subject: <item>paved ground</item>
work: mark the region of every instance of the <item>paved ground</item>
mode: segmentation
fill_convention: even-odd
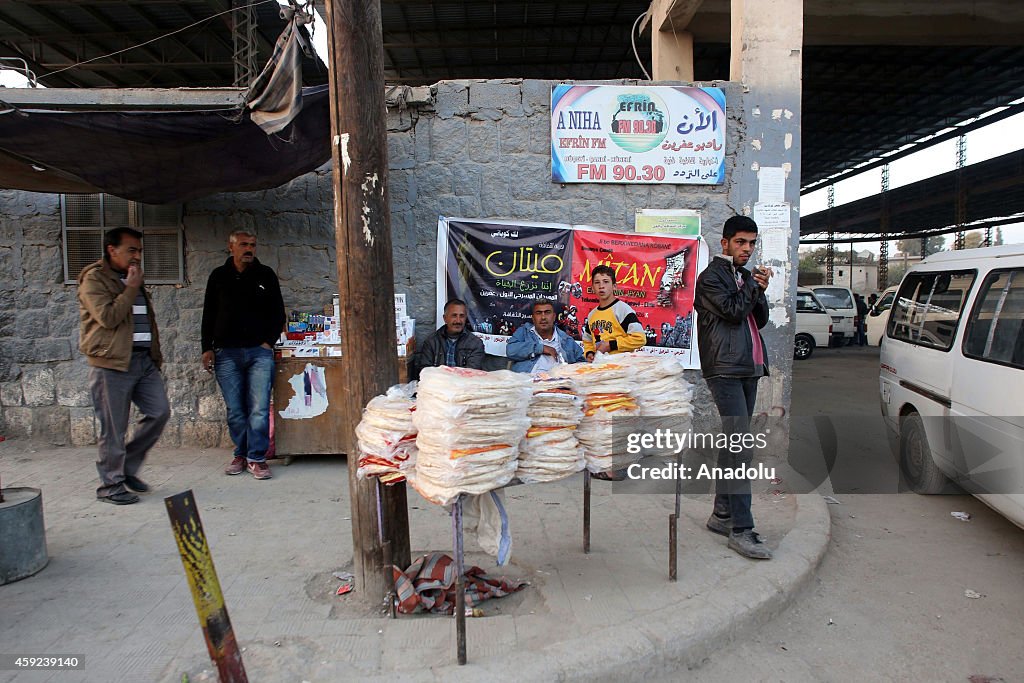
[[[832,521],[832,537],[828,551],[809,589],[776,619],[744,637],[688,676],[688,680],[704,683],[732,680],[803,682],[920,681],[952,681],[982,683],[1024,681],[1024,649],[1020,647],[1021,621],[1024,609],[1024,532],[968,495],[919,496],[912,493],[868,495],[846,492],[834,495],[842,504],[828,506]],[[818,349],[810,360],[795,364],[793,414],[831,416],[834,422],[855,424],[858,435],[845,441],[856,446],[863,461],[884,462],[889,456],[887,440],[878,426],[878,349]],[[950,511],[967,511],[972,517],[966,524],[953,518]],[[983,597],[966,598],[968,589]],[[656,679],[667,681],[678,680],[670,675]]]
[[[356,608],[351,598],[335,596],[331,572],[348,566],[352,555],[345,462],[327,458],[296,459],[290,467],[276,466],[270,482],[222,475],[227,451],[155,450],[143,475],[156,489],[135,506],[117,507],[95,501],[93,449],[40,449],[11,440],[0,444],[0,464],[6,486],[28,485],[43,488],[50,565],[34,577],[1,587],[0,652],[85,654],[84,672],[0,672],[0,681],[171,681],[212,679],[210,665],[161,497],[193,488],[251,681],[331,681],[361,679],[470,680],[639,679],[697,665],[734,636],[749,632],[777,615],[811,579],[829,540],[829,516],[820,496],[770,495],[767,484],[756,485],[755,515],[777,559],[757,564],[726,549],[725,540],[702,529],[710,505],[707,496],[684,497],[678,583],[667,581],[667,518],[672,506],[671,496],[611,494],[607,483],[594,482],[592,554],[581,553],[581,478],[507,490],[514,537],[513,564],[498,572],[530,579],[531,585],[518,594],[486,604],[487,617],[468,620],[469,667],[455,667],[454,619],[428,616],[381,619]],[[451,549],[448,515],[410,492],[413,553]],[[491,571],[494,565],[488,556],[474,552],[467,559]]]

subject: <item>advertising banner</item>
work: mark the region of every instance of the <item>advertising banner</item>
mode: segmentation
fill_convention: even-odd
[[[594,267],[605,264],[616,270],[616,296],[634,309],[648,337],[643,353],[676,357],[687,368],[699,368],[694,325],[693,299],[696,277],[707,261],[707,250],[699,236],[687,236],[612,232],[558,224],[488,221],[441,217],[438,228],[437,326],[441,327],[444,303],[456,297],[466,302],[470,327],[484,341],[486,352],[503,357],[508,338],[520,325],[530,320],[532,302],[539,297],[555,303],[558,327],[580,342],[584,320],[598,302],[590,284]]]
[[[722,184],[725,178],[725,147],[726,103],[722,89],[673,86],[556,85],[551,90],[551,116],[552,181],[562,183]]]

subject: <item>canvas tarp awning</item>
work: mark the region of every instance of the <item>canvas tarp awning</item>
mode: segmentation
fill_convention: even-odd
[[[330,124],[328,86],[303,88],[301,110],[282,131],[269,136],[251,120],[249,109],[219,109],[203,111],[56,111],[10,108],[0,111],[0,188],[57,193],[106,193],[147,204],[177,203],[220,192],[261,190],[276,187],[327,162],[330,157]]]

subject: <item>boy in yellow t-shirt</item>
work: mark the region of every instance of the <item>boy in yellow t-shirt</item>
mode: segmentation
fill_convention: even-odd
[[[592,273],[592,287],[599,300],[598,306],[589,313],[584,324],[582,338],[586,360],[593,361],[596,352],[611,353],[622,353],[636,350],[644,346],[647,340],[647,336],[636,314],[629,305],[617,299],[614,294],[616,276],[613,268],[603,265],[595,267]]]

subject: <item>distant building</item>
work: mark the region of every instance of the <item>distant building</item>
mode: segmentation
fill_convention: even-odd
[[[833,265],[833,284],[848,287],[854,292],[865,296],[880,292],[878,285],[878,265],[877,260],[867,263],[856,263],[851,266],[848,261],[850,252],[843,253],[837,250],[836,259]],[[812,286],[826,283],[826,264],[820,264],[815,271],[799,271],[798,276],[798,286]],[[921,256],[898,253],[889,257],[888,264],[891,273],[893,267],[904,266],[909,267],[921,261]],[[858,259],[877,258],[872,252],[866,250],[854,253]],[[896,284],[890,279],[888,285]]]

